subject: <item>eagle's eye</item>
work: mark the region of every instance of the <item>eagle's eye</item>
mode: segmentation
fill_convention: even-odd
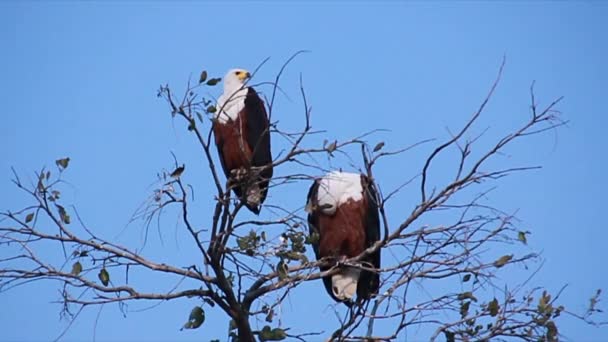
[[[241,71],[236,71],[235,73],[236,75],[240,75],[241,73]]]

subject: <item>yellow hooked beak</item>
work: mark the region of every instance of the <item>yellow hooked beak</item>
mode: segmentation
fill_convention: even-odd
[[[245,80],[250,78],[251,76],[249,72],[245,71],[238,71],[236,75],[240,81],[245,81]]]

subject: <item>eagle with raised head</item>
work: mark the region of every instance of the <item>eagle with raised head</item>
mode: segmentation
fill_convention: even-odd
[[[257,215],[260,211],[267,194],[269,182],[273,174],[269,126],[269,121],[263,100],[258,95],[252,87],[245,85],[252,75],[247,71],[242,69],[231,69],[224,77],[224,91],[217,101],[215,116],[213,123],[213,130],[220,161],[226,177],[232,182],[232,188],[235,194],[247,208]]]

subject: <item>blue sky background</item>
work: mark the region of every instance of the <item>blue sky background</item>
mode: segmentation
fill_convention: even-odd
[[[204,198],[209,177],[197,146],[179,121],[172,121],[165,103],[155,96],[159,84],[168,83],[178,90],[192,74],[195,78],[203,67],[218,77],[234,66],[253,69],[266,57],[272,58],[258,74],[259,80],[271,80],[287,57],[299,49],[312,50],[291,64],[283,82],[286,93],[274,109],[282,128],[299,128],[302,113],[297,80],[301,72],[313,111],[313,127],[327,130],[325,137],[343,139],[377,128],[392,129],[371,139],[385,140],[388,147],[401,148],[426,138],[448,138],[446,126],[454,130],[477,108],[495,76],[503,54],[508,57],[504,77],[480,127],[490,126],[488,140],[508,131],[528,116],[530,82],[536,79],[537,99],[545,104],[562,94],[566,98],[559,108],[570,123],[563,130],[516,143],[502,159],[509,165],[541,164],[544,169],[504,179],[491,202],[509,211],[517,210],[524,227],[531,230],[530,245],[544,254],[545,266],[532,281],[554,291],[569,283],[562,302],[572,310],[584,311],[590,295],[599,287],[608,290],[605,206],[607,158],[605,138],[608,67],[608,5],[603,2],[481,2],[282,4],[272,2],[223,4],[184,2],[70,3],[0,2],[0,92],[1,114],[0,209],[16,209],[26,202],[10,183],[12,165],[25,176],[65,155],[73,158],[67,176],[66,203],[75,203],[88,225],[110,237],[120,234],[120,241],[137,246],[142,236],[141,224],[126,225],[136,208],[150,193],[158,170],[172,167],[171,151],[187,164],[186,179],[197,187],[200,224],[205,224],[212,198]],[[202,340],[225,337],[227,324],[223,314],[209,310],[206,324],[197,331],[179,331],[195,301],[181,299],[123,317],[116,306],[104,306],[94,332],[97,308],[86,310],[64,337],[69,340],[150,340]],[[0,294],[0,340],[53,340],[67,324],[59,319],[58,286],[42,282]],[[287,324],[330,330],[335,320],[320,281],[302,285],[290,298],[283,313]],[[376,173],[383,187],[392,188],[418,172],[431,145],[383,164]],[[176,237],[174,216],[163,227],[164,244],[155,233],[145,248],[148,254],[192,264],[189,240]],[[594,328],[564,317],[560,331],[571,340],[599,340],[608,336],[608,327]],[[415,203],[417,187],[409,187],[390,213],[395,224]],[[303,206],[307,183],[286,194],[271,194],[269,202]],[[164,285],[163,279],[141,278],[149,289]],[[424,340],[429,332],[411,330],[407,338]],[[130,310],[144,309],[148,304],[132,304]]]

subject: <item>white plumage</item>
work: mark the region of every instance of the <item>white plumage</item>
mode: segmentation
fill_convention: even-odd
[[[361,178],[360,174],[336,171],[332,171],[323,177],[319,185],[317,200],[319,206],[325,214],[331,215],[336,212],[337,207],[351,199],[355,201],[361,200],[363,196],[363,191],[361,183]]]
[[[358,283],[361,270],[353,267],[349,267],[342,270],[338,273],[332,276],[332,290],[334,294],[338,299],[343,300],[349,299],[353,298],[356,293]]]
[[[215,117],[220,123],[225,123],[231,120],[235,121],[241,111],[245,106],[245,99],[249,88],[244,87],[244,80],[239,79],[235,73],[238,69],[230,69],[224,78],[224,91],[217,101]]]

